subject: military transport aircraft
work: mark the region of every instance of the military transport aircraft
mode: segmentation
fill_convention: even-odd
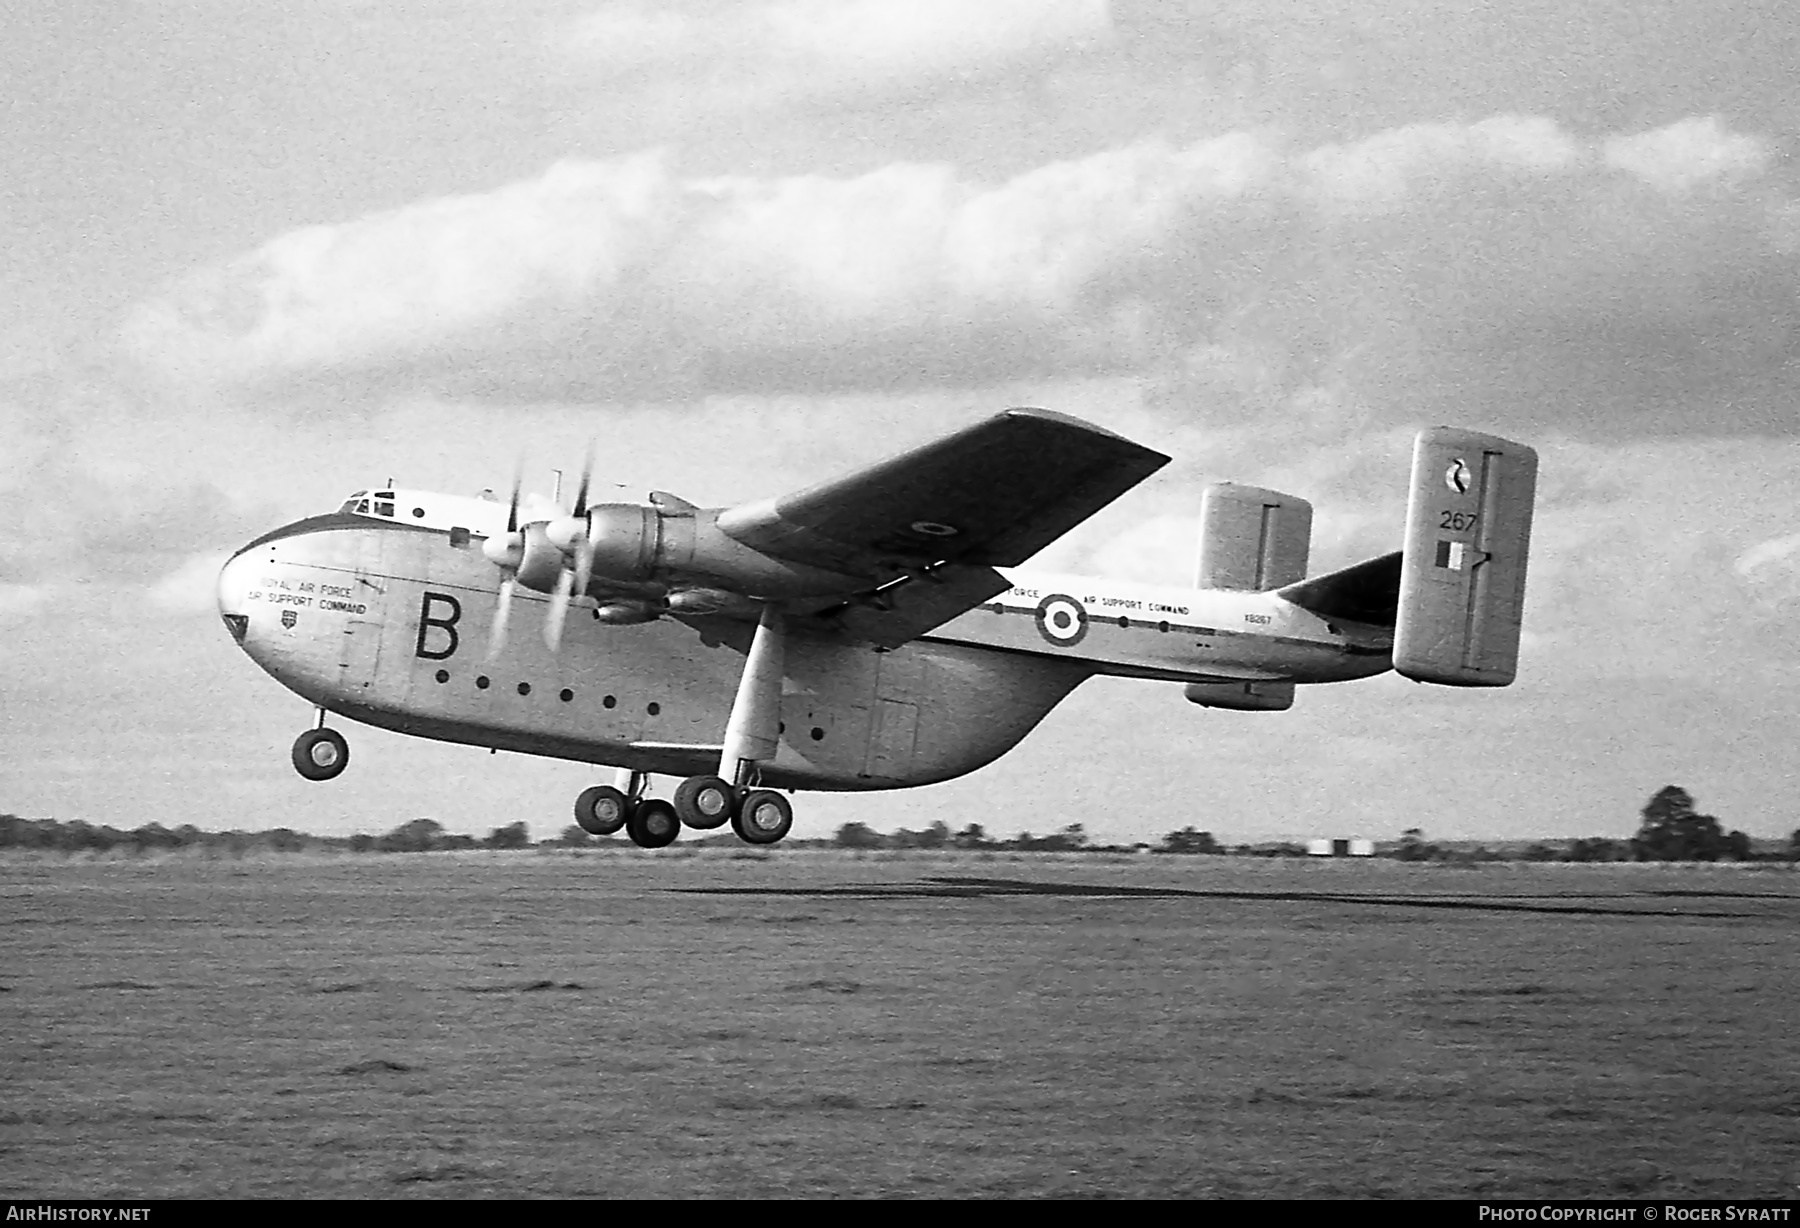
[[[324,724],[327,712],[411,735],[613,766],[616,780],[584,790],[574,808],[582,828],[655,847],[729,822],[745,842],[771,845],[789,833],[793,809],[780,790],[874,790],[926,785],[972,772],[1010,749],[1081,682],[1097,673],[1180,683],[1192,703],[1236,710],[1284,710],[1298,685],[1364,678],[1392,668],[1415,680],[1453,686],[1507,686],[1515,676],[1537,462],[1532,448],[1468,431],[1437,427],[1417,437],[1403,549],[1341,570],[1307,579],[1312,507],[1303,499],[1260,488],[1220,483],[1204,490],[1196,586],[1164,587],[1011,570],[1165,464],[1169,458],[1081,420],[1038,409],[1014,409],[876,465],[789,496],[712,510],[657,491],[644,503],[590,503],[586,470],[572,507],[482,499],[385,487],[356,492],[335,511],[274,529],[237,552],[219,577],[219,609],[232,636],[258,665],[318,708],[317,724],[293,745],[294,767],[312,781],[335,778],[349,762],[344,736]],[[650,773],[682,778],[669,802],[646,796]],[[520,605],[542,624],[542,637],[507,635]]]

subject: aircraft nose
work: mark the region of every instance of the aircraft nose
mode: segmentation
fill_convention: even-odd
[[[222,620],[235,641],[242,645],[248,628],[248,596],[253,587],[254,562],[247,555],[238,555],[229,560],[221,571],[218,583],[218,603]]]

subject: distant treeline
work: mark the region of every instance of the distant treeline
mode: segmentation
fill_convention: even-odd
[[[526,824],[521,822],[494,829],[484,838],[449,832],[433,819],[413,820],[382,835],[319,836],[283,828],[251,832],[240,831],[208,832],[188,824],[172,829],[154,823],[130,831],[78,821],[34,820],[0,814],[0,849],[28,849],[68,852],[101,852],[119,850],[141,854],[188,849],[234,857],[256,852],[417,852],[468,849],[512,849],[533,847]]]
[[[1661,830],[1629,839],[1581,838],[1565,841],[1506,842],[1490,847],[1465,841],[1430,843],[1419,829],[1408,829],[1397,842],[1377,844],[1374,856],[1393,860],[1467,863],[1503,861],[1572,862],[1682,861],[1800,861],[1800,832],[1794,833],[1785,846],[1758,848],[1743,832],[1717,833],[1715,820],[1710,838],[1703,826],[1698,836],[1674,840]],[[942,822],[921,831],[903,829],[885,835],[856,822],[842,825],[832,843],[841,848],[877,850],[912,849],[951,849],[996,851],[1147,852],[1156,854],[1273,857],[1308,857],[1307,846],[1289,841],[1225,845],[1212,832],[1189,827],[1167,833],[1157,844],[1112,845],[1091,843],[1079,823],[1052,835],[1034,836],[1028,831],[1010,839],[991,839],[978,823],[952,833]]]
[[[260,852],[420,852],[487,849],[630,846],[620,837],[595,838],[573,824],[555,839],[533,843],[524,821],[494,828],[483,838],[450,832],[434,819],[415,819],[380,835],[319,836],[291,830],[207,832],[189,824],[172,829],[153,823],[129,831],[77,821],[32,820],[0,813],[0,849],[30,849],[71,853],[121,851],[138,855],[187,849],[214,856],[238,856]],[[1800,829],[1784,843],[1753,841],[1741,831],[1724,831],[1716,818],[1696,812],[1691,795],[1676,786],[1665,786],[1643,807],[1640,831],[1630,839],[1582,838],[1565,841],[1507,842],[1492,848],[1468,842],[1429,843],[1420,829],[1408,829],[1397,842],[1378,844],[1375,856],[1404,861],[1471,863],[1503,861],[1551,862],[1765,861],[1800,862]],[[1119,853],[1305,857],[1306,846],[1290,842],[1224,845],[1210,832],[1189,826],[1166,834],[1155,844],[1097,844],[1077,822],[1045,836],[1024,832],[1010,838],[993,837],[977,822],[955,831],[941,820],[922,830],[903,829],[884,834],[856,821],[842,825],[831,839],[788,839],[782,847],[866,850],[954,850],[1000,852]],[[735,835],[727,832],[686,840],[688,847],[741,846]]]

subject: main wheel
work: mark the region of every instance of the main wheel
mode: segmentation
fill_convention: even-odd
[[[735,791],[719,776],[701,775],[685,779],[676,789],[673,799],[673,806],[682,823],[691,828],[707,831],[722,826],[730,820],[735,800]]]
[[[611,786],[594,786],[583,791],[575,801],[574,812],[577,823],[584,831],[597,836],[610,836],[626,825],[631,809],[631,802],[622,791]]]
[[[634,808],[625,825],[628,837],[637,845],[647,848],[661,848],[673,843],[679,835],[681,824],[673,807],[666,801],[652,799],[642,801]]]
[[[788,834],[793,822],[792,808],[787,799],[780,794],[769,790],[754,790],[744,796],[731,819],[733,829],[741,839],[750,844],[769,845],[778,842]]]
[[[292,761],[295,768],[303,777],[315,781],[329,780],[339,775],[347,765],[349,757],[347,742],[337,731],[327,728],[317,728],[302,733],[293,744]]]

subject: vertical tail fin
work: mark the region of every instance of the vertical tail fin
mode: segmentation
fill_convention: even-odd
[[[1465,430],[1441,427],[1420,432],[1415,444],[1393,653],[1394,669],[1414,680],[1457,686],[1505,686],[1515,680],[1537,469],[1537,452],[1522,444]]]

